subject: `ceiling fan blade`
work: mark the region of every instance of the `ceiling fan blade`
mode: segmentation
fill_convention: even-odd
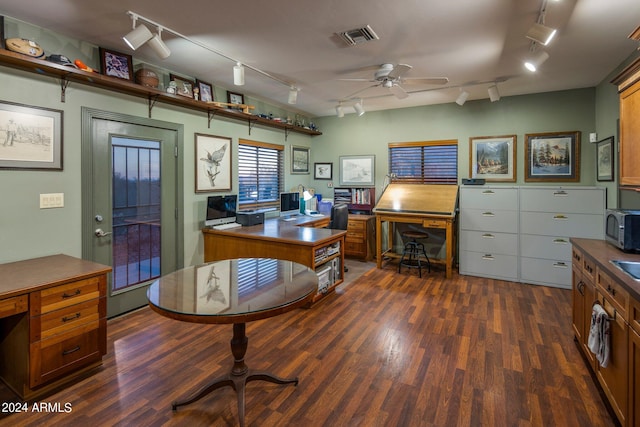
[[[395,96],[399,99],[404,99],[408,97],[409,96],[407,92],[401,87],[395,84],[389,88],[389,91]]]
[[[380,86],[380,84],[374,84],[362,89],[355,92],[351,94],[344,98],[344,99],[348,100],[353,98],[357,95],[369,89]]]
[[[437,78],[410,78],[402,79],[402,83],[407,84],[414,84],[435,85],[443,85],[448,83],[449,81],[448,77],[439,77]]]
[[[377,81],[365,78],[346,78],[344,79],[338,79],[338,81],[343,81],[360,82],[375,82]]]
[[[394,67],[394,69],[388,74],[387,78],[395,79],[399,78],[413,68],[412,66],[405,64],[399,64]]]

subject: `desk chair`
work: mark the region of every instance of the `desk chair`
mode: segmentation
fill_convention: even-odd
[[[348,224],[348,214],[349,216],[348,206],[345,204],[338,204],[332,206],[331,211],[330,222],[327,228],[331,229],[342,230],[347,230]],[[344,268],[344,272],[349,271],[345,264]],[[340,250],[344,251],[345,247]]]

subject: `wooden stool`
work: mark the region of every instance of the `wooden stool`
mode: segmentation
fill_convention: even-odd
[[[430,262],[425,250],[424,244],[416,240],[419,239],[426,239],[429,237],[428,233],[419,231],[406,231],[402,233],[403,237],[411,239],[410,241],[405,244],[402,256],[398,268],[398,273],[402,272],[400,267],[405,266],[409,268],[417,268],[419,272],[419,277],[421,277],[421,273],[422,263],[420,258],[421,254],[425,258],[429,274],[430,272]]]

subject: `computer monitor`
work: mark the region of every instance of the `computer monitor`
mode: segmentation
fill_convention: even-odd
[[[209,196],[207,200],[207,205],[205,226],[212,226],[235,222],[236,220],[237,195],[227,195],[225,196]]]
[[[280,194],[280,217],[287,217],[300,214],[300,197],[298,192],[284,192]]]

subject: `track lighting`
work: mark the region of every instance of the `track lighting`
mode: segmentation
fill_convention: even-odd
[[[363,101],[361,100],[354,104],[354,109],[358,116],[361,116],[365,114],[365,111],[363,107]]]
[[[137,49],[152,38],[154,36],[149,29],[143,24],[136,26],[137,20],[137,16],[133,15],[132,18],[133,26],[133,30],[123,37],[123,39],[128,46],[133,50]]]
[[[536,42],[546,46],[553,38],[557,31],[557,30],[546,26],[540,23],[535,23],[527,33],[526,37]]]
[[[531,58],[525,61],[524,65],[526,69],[532,72],[536,72],[540,65],[541,65],[549,58],[549,54],[545,51],[541,51],[537,53],[533,53]]]
[[[245,79],[244,66],[239,62],[237,62],[237,63],[233,68],[234,85],[239,86],[241,86],[245,84]]]
[[[162,29],[160,26],[158,29],[158,33],[149,40],[148,44],[158,57],[165,59],[170,56],[171,52],[170,50],[161,38],[161,33]]]
[[[500,95],[496,84],[492,84],[494,85],[488,87],[488,91],[489,97],[491,102],[495,102],[500,100]]]
[[[298,91],[299,89],[295,87],[292,86],[289,91],[288,99],[288,103],[291,104],[296,104],[297,102]]]
[[[461,90],[461,91],[455,102],[459,105],[461,106],[465,103],[469,96],[469,93],[463,90]]]
[[[336,116],[339,118],[343,118],[344,116],[344,111],[341,103],[335,107],[336,112]]]

